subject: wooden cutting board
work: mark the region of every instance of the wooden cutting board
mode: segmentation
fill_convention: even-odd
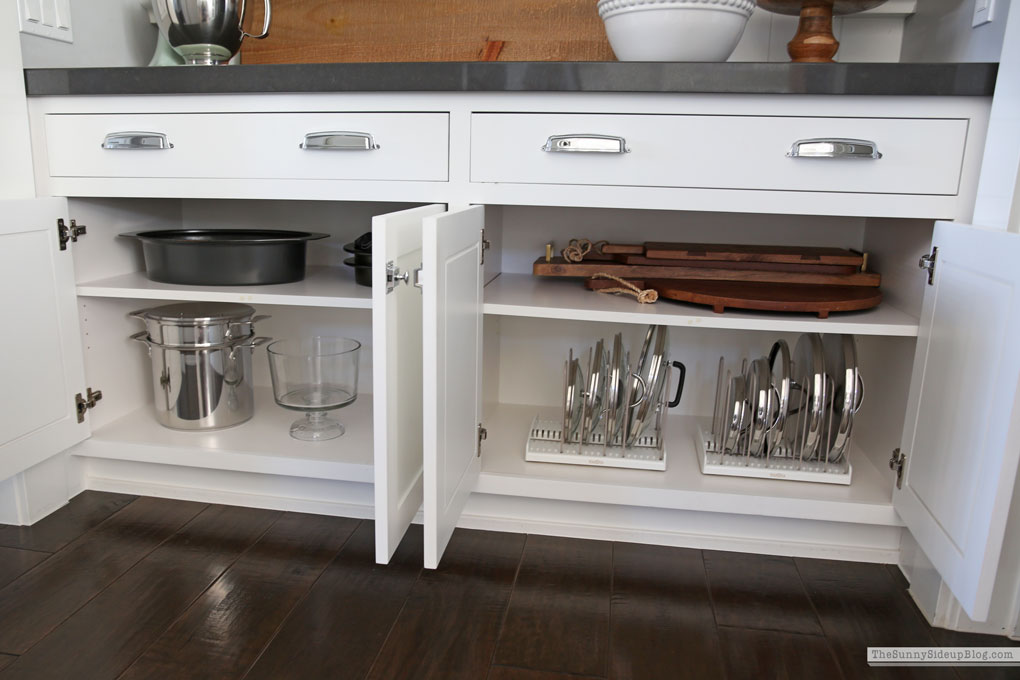
[[[878,287],[882,278],[877,273],[823,274],[796,272],[742,270],[738,269],[721,269],[708,267],[632,265],[608,262],[595,262],[569,263],[561,257],[552,258],[548,263],[543,257],[536,260],[533,266],[533,275],[546,276],[588,278],[598,273],[606,273],[622,278],[675,279],[819,285]]]
[[[661,298],[691,303],[712,306],[714,313],[722,313],[728,308],[767,311],[815,313],[819,318],[826,318],[832,312],[859,311],[877,306],[883,297],[877,288],[842,286],[825,286],[721,281],[630,279],[640,289],[655,289]],[[602,279],[590,279],[585,281],[586,288],[593,290],[619,287],[618,282]]]
[[[863,254],[840,248],[718,244],[649,242],[644,244],[646,257],[653,259],[692,260],[719,260],[743,262],[764,262],[861,266],[863,262]]]
[[[720,260],[673,260],[648,258],[641,255],[621,255],[613,255],[614,261],[631,265],[668,266],[680,262],[683,266],[688,267],[769,271],[798,272],[821,274],[853,274],[858,272],[859,268],[852,265],[838,265],[768,262],[743,262]]]

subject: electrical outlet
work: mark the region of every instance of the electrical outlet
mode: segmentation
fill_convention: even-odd
[[[973,19],[972,26],[977,27],[993,21],[995,14],[996,0],[975,0]]]
[[[17,0],[20,22],[20,32],[35,35],[70,43],[74,41],[71,23],[71,15],[70,0]]]

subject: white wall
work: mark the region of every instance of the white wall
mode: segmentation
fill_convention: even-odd
[[[1006,16],[1011,0],[996,0],[996,15],[994,21],[976,28],[971,27],[975,0],[923,0],[917,3],[916,13],[908,18],[905,22],[901,60],[905,62],[997,62],[1002,48]]]
[[[148,64],[154,52],[156,41],[156,27],[149,22],[147,13],[140,0],[71,0],[73,44],[21,33],[22,60],[25,68],[45,68],[127,66],[143,66]],[[14,4],[13,0],[5,0],[5,4]]]
[[[74,43],[69,44],[30,35],[20,35],[25,68],[112,66],[140,66],[148,64],[155,48],[156,30],[148,21],[143,5],[148,5],[147,0],[71,0]],[[977,31],[971,42],[969,24],[960,29],[957,13],[946,16],[947,10],[962,3],[969,7],[974,0],[890,0],[884,5],[863,14],[835,18],[834,34],[842,44],[836,60],[847,62],[894,62],[899,60],[901,49],[913,55],[920,53],[914,43],[924,47],[924,37],[934,24],[942,31],[960,30],[967,35],[952,37],[951,48],[963,41],[976,56],[965,60],[997,60],[998,47],[988,48],[982,42],[990,31]],[[798,28],[796,17],[778,15],[759,8],[753,15],[731,60],[747,62],[787,62],[786,45]],[[913,42],[910,48],[901,43],[904,16],[914,11],[924,15],[923,20],[915,23]],[[991,40],[1001,46],[1001,31],[996,23]],[[989,50],[995,54],[991,57],[981,56]],[[938,61],[953,61],[948,57]],[[910,61],[926,60],[919,57]]]

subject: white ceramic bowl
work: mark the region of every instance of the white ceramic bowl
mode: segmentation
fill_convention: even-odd
[[[755,0],[599,0],[598,11],[604,22],[609,41],[618,59],[622,61],[725,61],[735,48],[756,5]]]

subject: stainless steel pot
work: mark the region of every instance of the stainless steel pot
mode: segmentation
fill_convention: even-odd
[[[253,307],[237,303],[221,303],[189,302],[168,305],[131,312],[127,315],[145,321],[148,338],[152,343],[166,347],[191,349],[217,347],[230,344],[250,336],[254,333],[253,323],[270,318],[265,315],[256,316]]]
[[[264,24],[261,34],[256,35],[248,33],[243,29],[246,0],[152,0],[153,13],[160,31],[174,50],[184,58],[186,65],[205,65],[226,63],[238,52],[244,37],[259,39],[265,38],[268,34],[271,17],[270,0],[264,0]]]
[[[165,427],[181,430],[207,430],[220,429],[240,424],[250,419],[255,411],[252,381],[252,355],[255,347],[268,342],[270,338],[256,337],[252,328],[253,310],[248,306],[223,303],[187,303],[199,308],[198,317],[190,318],[164,311],[169,308],[177,309],[186,305],[174,305],[137,312],[132,315],[144,319],[147,325],[156,324],[156,337],[169,337],[171,343],[157,341],[148,330],[131,335],[132,339],[146,344],[151,361],[156,420]],[[226,316],[223,308],[243,308],[244,319]],[[165,327],[158,324],[158,319],[165,316],[170,321]],[[197,343],[188,344],[183,337],[195,338]],[[240,335],[240,328],[245,328],[248,334]],[[205,325],[199,322],[213,320]],[[218,336],[219,342],[210,341]]]

